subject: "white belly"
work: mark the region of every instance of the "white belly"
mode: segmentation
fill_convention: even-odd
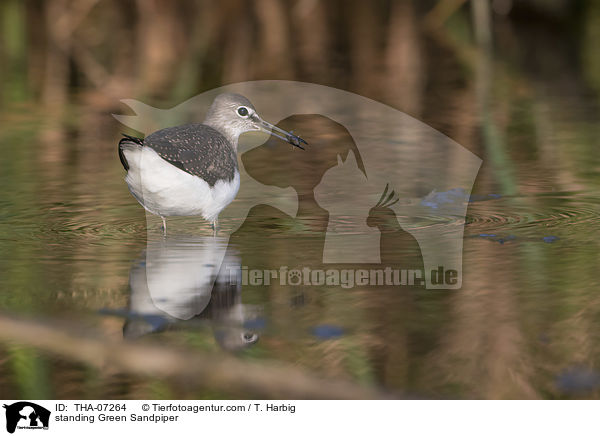
[[[162,216],[192,216],[199,215],[209,221],[214,221],[222,210],[236,197],[240,184],[240,177],[237,171],[233,180],[229,181],[217,181],[213,187],[209,186],[207,182],[180,169],[165,161],[152,149],[148,147],[142,147],[131,150],[124,150],[125,156],[130,167],[125,180],[131,192],[144,208],[154,214]]]

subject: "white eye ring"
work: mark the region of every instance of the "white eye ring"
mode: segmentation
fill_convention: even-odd
[[[249,114],[250,115],[250,109],[244,106],[241,106],[236,109],[236,113],[242,118],[248,118]]]

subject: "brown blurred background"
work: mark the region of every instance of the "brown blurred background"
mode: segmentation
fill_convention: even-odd
[[[119,98],[133,97],[150,101],[177,102],[218,85],[256,79],[282,79],[306,81],[342,88],[385,102],[418,117],[434,118],[435,109],[467,105],[468,91],[474,82],[465,73],[474,68],[474,47],[482,47],[512,68],[568,82],[567,73],[579,72],[591,90],[597,88],[599,63],[593,49],[598,26],[598,6],[592,1],[578,0],[438,0],[360,1],[274,0],[240,1],[95,0],[4,0],[0,6],[1,72],[0,100],[5,105],[13,101],[34,100],[49,106],[59,106],[69,102],[91,101],[98,107],[114,107]]]

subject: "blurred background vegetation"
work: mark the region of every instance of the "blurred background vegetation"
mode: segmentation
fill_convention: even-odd
[[[334,0],[178,1],[156,0],[0,0],[0,245],[0,307],[4,312],[66,318],[85,326],[99,309],[126,307],[129,264],[145,246],[143,212],[127,193],[115,149],[121,127],[110,114],[127,110],[118,100],[131,97],[166,109],[203,91],[228,83],[258,79],[300,80],[340,88],[384,102],[427,123],[473,151],[484,160],[475,191],[503,195],[500,200],[473,204],[469,209],[463,290],[450,293],[421,293],[413,297],[383,292],[309,293],[305,309],[294,313],[289,304],[290,290],[249,290],[244,297],[269,307],[270,324],[277,327],[244,357],[251,360],[276,359],[332,377],[427,395],[484,398],[530,398],[597,397],[600,365],[598,248],[599,211],[600,164],[598,110],[600,87],[600,2],[592,0]],[[53,358],[16,342],[0,347],[0,396],[27,398],[209,398],[223,396],[219,392],[195,390],[158,379],[126,376],[113,369],[99,369]],[[320,342],[300,335],[315,321],[326,319],[346,326],[355,333],[337,340]],[[215,352],[218,347],[206,333],[168,331],[161,340],[194,349]],[[121,320],[92,318],[107,337],[121,337]],[[496,243],[476,237],[480,233],[516,234],[515,243]],[[282,244],[259,254],[265,258],[285,257],[290,245]],[[531,243],[549,234],[561,237],[556,244]],[[398,314],[383,314],[388,307],[398,307]]]
[[[600,64],[595,48],[598,32],[599,6],[591,0],[426,0],[374,1],[260,0],[249,2],[234,0],[212,1],[118,0],[3,0],[1,6],[1,74],[0,101],[5,105],[17,101],[34,101],[56,107],[69,103],[94,102],[95,108],[114,107],[119,99],[129,96],[152,101],[178,102],[200,92],[223,84],[256,79],[282,79],[307,81],[342,88],[380,100],[417,116],[431,111],[430,106],[444,106],[442,89],[467,90],[471,84],[473,49],[477,44],[492,52],[503,67],[536,76],[536,82],[563,81],[564,91],[589,92],[600,88]],[[567,83],[581,78],[581,83]]]

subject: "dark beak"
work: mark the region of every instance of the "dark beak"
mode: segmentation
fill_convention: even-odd
[[[261,130],[262,130],[289,143],[294,146],[304,150],[302,144],[309,145],[305,140],[291,132],[288,132],[273,125],[261,119],[258,115],[254,114],[253,119],[259,126]]]

